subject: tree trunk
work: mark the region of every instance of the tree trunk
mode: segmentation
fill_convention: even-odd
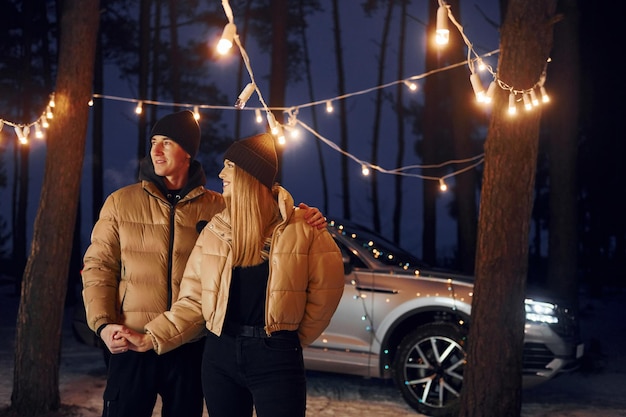
[[[577,252],[578,248],[577,231],[576,171],[579,117],[579,96],[578,87],[580,83],[579,40],[578,30],[579,24],[579,14],[576,0],[559,0],[559,11],[564,13],[564,20],[555,25],[553,62],[550,67],[548,74],[555,74],[554,78],[550,77],[550,88],[556,101],[546,111],[548,130],[548,142],[550,182],[549,251],[547,280],[549,288],[571,301],[570,305],[577,306],[578,288],[577,265]],[[558,98],[567,96],[567,100]]]
[[[301,29],[301,39],[305,60],[305,69],[308,95],[310,103],[316,101],[315,98],[313,84],[313,77],[311,67],[310,55],[306,33],[306,27],[302,26]],[[322,150],[322,143],[316,140],[315,143],[318,160],[319,161],[323,201],[321,209],[322,213],[329,213],[329,199],[328,182],[326,174],[326,168],[324,162]],[[312,125],[315,131],[319,131],[319,127],[317,119],[317,111],[315,105],[311,110]],[[299,0],[300,10],[300,17],[304,22],[306,18],[303,5],[304,0]]]
[[[339,0],[332,0],[332,5],[333,27],[335,47],[335,55],[337,66],[337,87],[339,96],[343,96],[346,90],[345,85],[345,72],[343,62],[343,54],[341,38],[341,30],[339,4]],[[341,154],[341,172],[342,190],[343,216],[346,220],[351,218],[350,197],[350,185],[348,165],[348,156]],[[346,100],[340,100],[339,104],[340,110],[339,114],[340,122],[340,148],[345,150],[349,149],[348,144],[347,110],[345,104]]]
[[[55,116],[47,133],[47,152],[42,193],[34,227],[34,234],[31,251],[24,274],[17,324],[13,391],[11,407],[24,416],[42,414],[58,408],[60,404],[59,385],[59,368],[62,318],[78,200],[89,110],[87,104],[91,96],[93,70],[99,14],[99,0],[66,0],[60,26],[61,32],[58,72],[55,97]]]
[[[496,94],[485,150],[485,167],[479,216],[476,267],[476,277],[472,307],[472,318],[468,341],[468,358],[461,401],[460,416],[519,416],[521,411],[522,359],[525,317],[524,304],[528,257],[529,228],[533,201],[534,180],[537,161],[539,125],[541,114],[540,107],[527,112],[522,107],[514,118],[507,114],[508,93],[501,89]],[[553,21],[556,1],[529,2],[525,0],[510,0],[502,26],[498,78],[519,91],[527,90],[535,86],[545,68],[552,44]]]
[[[270,85],[270,92],[269,107],[284,107],[286,90],[288,49],[287,44],[287,31],[288,9],[287,0],[275,0],[271,2],[272,27],[272,43]],[[283,156],[282,147],[277,147],[277,152],[279,160],[279,171],[275,180],[282,183],[282,160]],[[278,123],[282,124],[284,119],[282,111],[273,111],[275,118]]]
[[[404,96],[405,84],[397,84],[396,106],[397,144],[396,162],[394,166],[399,167],[404,166],[405,146],[405,126],[406,120],[404,100]],[[404,177],[401,175],[396,175],[394,179],[394,185],[395,195],[392,221],[393,223],[393,232],[392,239],[396,242],[401,242],[403,202],[404,193],[403,186]],[[397,73],[398,80],[404,79],[405,53],[406,37],[405,33],[406,29],[407,13],[408,0],[402,0],[400,3],[400,24],[398,48]]]
[[[375,85],[381,85],[385,82],[386,54],[388,47],[388,41],[394,4],[391,0],[387,5],[382,31],[379,51],[377,71],[378,77]],[[370,162],[376,167],[378,164],[378,153],[380,134],[381,115],[383,104],[383,89],[376,89],[375,110],[372,131],[372,146]],[[372,219],[373,229],[377,232],[381,231],[380,209],[378,203],[378,171],[372,170],[370,174],[372,213]]]

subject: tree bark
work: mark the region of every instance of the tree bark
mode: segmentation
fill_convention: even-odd
[[[43,185],[39,207],[35,221],[32,245],[23,278],[21,297],[17,321],[14,379],[11,407],[22,415],[37,415],[58,409],[60,404],[59,383],[59,367],[62,319],[79,192],[89,109],[87,105],[91,95],[94,59],[99,16],[99,0],[65,0],[61,23],[61,34],[58,72],[55,96],[55,114],[47,134],[47,151]]]
[[[508,93],[500,88],[496,95],[485,150],[485,167],[479,215],[475,285],[468,345],[468,358],[461,401],[460,416],[519,416],[521,411],[522,360],[525,315],[524,306],[526,277],[528,268],[528,241],[538,149],[538,140],[541,111],[539,107],[527,112],[522,107],[514,118],[507,114]],[[511,0],[508,4],[501,32],[498,78],[519,91],[527,90],[535,86],[545,68],[551,49],[556,0],[533,2],[522,0]]]
[[[564,14],[564,20],[559,22],[555,27],[554,37],[555,49],[552,63],[547,74],[555,74],[554,78],[550,77],[550,89],[553,93],[553,102],[546,111],[548,131],[549,175],[550,181],[549,252],[547,281],[549,289],[567,298],[572,306],[578,306],[578,267],[577,256],[578,250],[577,227],[577,200],[576,166],[578,150],[580,64],[579,53],[579,13],[576,0],[559,0],[559,11]]]

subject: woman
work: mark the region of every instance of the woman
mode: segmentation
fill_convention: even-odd
[[[316,340],[327,326],[339,302],[343,289],[343,266],[340,251],[327,231],[310,228],[303,217],[303,211],[293,206],[293,197],[284,189],[274,184],[278,163],[273,137],[268,134],[259,134],[234,143],[224,154],[224,167],[218,176],[222,179],[226,208],[212,219],[201,233],[189,258],[181,285],[179,298],[172,308],[145,326],[146,335],[129,331],[126,335],[133,350],[144,351],[154,348],[159,355],[193,339],[206,327],[209,331],[205,346],[202,365],[203,390],[210,417],[252,416],[254,406],[258,417],[296,417],[305,415],[306,401],[306,382],[301,348]]]

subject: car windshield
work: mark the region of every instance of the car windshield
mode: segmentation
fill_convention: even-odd
[[[428,268],[428,265],[413,255],[377,233],[360,226],[339,220],[329,221],[329,226],[335,229],[340,234],[351,242],[351,246],[360,248],[364,251],[374,260],[385,265],[400,267],[407,270],[416,269]]]

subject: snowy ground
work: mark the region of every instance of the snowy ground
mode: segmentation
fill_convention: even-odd
[[[581,305],[582,330],[587,352],[582,369],[574,373],[561,376],[540,386],[524,392],[522,417],[626,417],[626,321],[622,320],[626,303],[626,290],[605,291],[603,297],[592,299],[584,298]],[[308,378],[308,416],[361,417],[414,417],[421,416],[405,404],[391,382],[320,373],[309,373]],[[105,384],[105,371],[100,351],[77,343],[67,324],[64,328],[60,383],[62,403],[78,406],[82,417],[97,417],[101,415],[102,392]],[[9,405],[12,387],[13,351],[14,328],[17,303],[16,297],[11,295],[11,286],[0,283],[0,409]],[[153,416],[160,415],[158,405]]]

